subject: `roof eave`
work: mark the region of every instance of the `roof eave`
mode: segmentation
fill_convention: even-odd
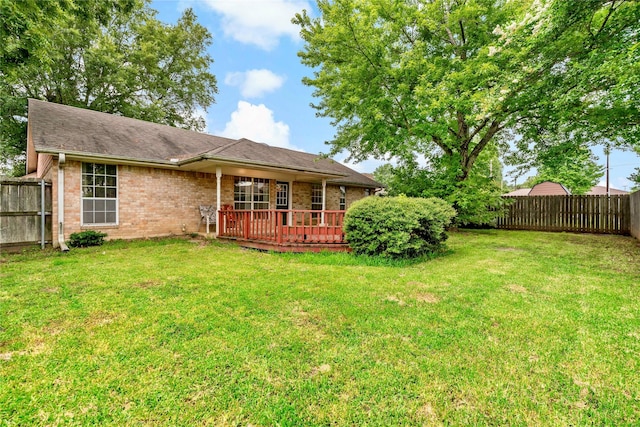
[[[253,161],[242,159],[204,155],[205,156],[200,156],[195,160],[211,160],[222,164],[233,165],[241,165],[246,167],[257,166],[274,170],[293,173],[303,173],[312,174],[320,176],[325,176],[329,178],[340,178],[348,176],[347,174],[339,173],[331,171],[307,169],[290,166],[283,166],[267,162]],[[191,162],[190,160],[184,160]]]
[[[75,159],[86,159],[130,164],[149,165],[174,166],[175,167],[180,165],[180,163],[175,161],[156,159],[143,159],[125,156],[119,156],[104,154],[83,152],[81,151],[66,150],[57,148],[48,148],[42,148],[36,149],[37,153],[57,155],[61,153],[65,154],[67,157]]]

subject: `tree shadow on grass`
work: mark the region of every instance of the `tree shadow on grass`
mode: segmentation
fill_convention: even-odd
[[[287,260],[316,265],[347,266],[393,267],[398,268],[411,266],[426,262],[452,254],[453,250],[443,246],[439,251],[415,258],[409,258],[397,259],[381,257],[361,255],[345,252],[335,252],[325,251],[314,253],[309,252],[305,253],[281,253],[273,252],[273,254]]]

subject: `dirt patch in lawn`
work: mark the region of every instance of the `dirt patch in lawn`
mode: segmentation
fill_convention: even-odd
[[[427,285],[426,284],[421,282],[415,281],[410,281],[406,283],[409,285],[415,286],[419,287],[423,287]]]
[[[313,368],[310,373],[310,376],[315,376],[319,374],[323,374],[327,373],[331,371],[331,366],[327,364],[323,364],[321,365]]]
[[[158,280],[146,280],[148,281],[139,282],[132,285],[135,287],[145,289],[160,286],[161,282]]]
[[[399,306],[403,306],[406,305],[406,302],[396,296],[392,295],[391,296],[387,296],[385,300],[391,302],[397,303]]]
[[[440,300],[440,298],[433,294],[427,293],[421,293],[416,296],[416,300],[417,302],[430,303],[438,303]]]
[[[526,288],[520,285],[512,284],[508,285],[507,284],[507,289],[512,292],[519,293],[526,293],[528,292]]]

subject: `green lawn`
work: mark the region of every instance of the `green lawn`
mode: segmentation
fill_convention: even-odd
[[[632,425],[640,420],[640,244],[628,237],[496,231],[462,231],[451,234],[448,253],[432,260],[410,264],[382,263],[341,254],[282,255],[243,250],[233,245],[183,240],[112,242],[99,248],[0,257],[0,425],[60,424],[167,425],[494,425]]]

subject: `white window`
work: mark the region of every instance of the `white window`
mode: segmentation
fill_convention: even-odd
[[[270,180],[268,179],[244,177],[235,177],[234,182],[234,208],[238,210],[254,210],[269,209],[270,193]]]
[[[322,185],[318,184],[313,184],[312,186],[311,201],[311,209],[314,210],[322,210],[323,193],[323,189]]]
[[[346,187],[344,186],[340,186],[340,191],[339,206],[339,210],[346,210]]]
[[[117,195],[118,191],[117,186],[117,165],[111,165],[92,163],[82,163],[82,225],[110,225],[117,224],[117,208],[118,202]]]
[[[371,192],[370,194],[370,190],[371,189],[368,188],[364,189],[364,196],[370,196]]]

